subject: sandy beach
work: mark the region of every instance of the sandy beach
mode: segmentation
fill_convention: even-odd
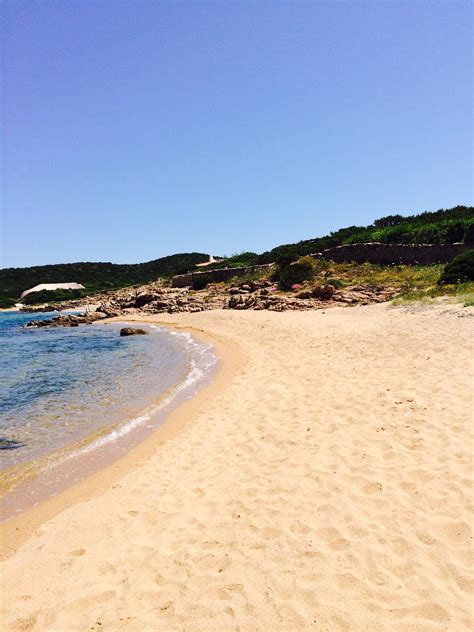
[[[206,631],[379,630],[411,632],[472,629],[472,410],[472,309],[446,305],[434,308],[396,308],[378,305],[304,312],[220,311],[142,318],[181,327],[213,342],[222,361],[215,383],[175,411],[162,429],[118,462],[70,490],[2,526],[2,629],[9,631]]]

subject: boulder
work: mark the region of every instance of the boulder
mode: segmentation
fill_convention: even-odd
[[[155,300],[158,297],[154,294],[146,293],[140,293],[136,298],[134,302],[134,306],[138,308],[142,307]]]
[[[302,290],[295,295],[297,299],[304,300],[312,298],[313,294],[314,293],[310,290]]]
[[[121,309],[121,308],[115,305],[110,302],[106,303],[102,303],[98,308],[98,312],[100,312],[104,314],[108,317],[115,317],[120,315]]]
[[[238,305],[242,304],[242,296],[239,294],[235,294],[230,297],[228,304],[229,309],[236,309]]]
[[[146,335],[149,333],[143,329],[137,328],[127,327],[120,329],[120,336],[144,335]]]

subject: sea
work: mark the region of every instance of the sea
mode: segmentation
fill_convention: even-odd
[[[162,424],[170,412],[181,402],[194,396],[202,387],[211,382],[217,362],[212,346],[193,338],[190,334],[155,325],[140,325],[149,335],[120,337],[120,329],[130,323],[93,324],[70,328],[27,328],[27,322],[51,318],[58,314],[44,313],[1,312],[0,317],[0,479],[4,494],[0,502],[0,518],[7,519],[74,484],[124,454]]]

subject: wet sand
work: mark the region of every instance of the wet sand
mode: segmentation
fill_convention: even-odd
[[[161,429],[111,467],[3,526],[2,619],[5,630],[248,630],[469,630],[472,626],[472,468],[472,309],[455,306],[407,310],[376,306],[296,313],[220,311],[158,317],[154,319],[191,329],[214,343],[223,363],[214,383],[175,411]]]

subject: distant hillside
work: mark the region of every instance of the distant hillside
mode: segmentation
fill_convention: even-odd
[[[85,286],[85,294],[91,294],[103,290],[112,289],[150,282],[159,277],[167,277],[187,271],[197,264],[208,260],[209,255],[201,253],[182,253],[161,258],[145,263],[135,264],[91,263],[86,262],[66,264],[59,264],[21,268],[8,268],[0,270],[0,307],[10,306],[18,300],[22,291],[41,283],[68,282],[77,282]]]
[[[474,243],[474,207],[458,206],[451,209],[445,209],[408,216],[394,215],[385,216],[364,227],[354,226],[340,229],[325,236],[278,246],[261,254],[246,252],[226,259],[207,268],[242,266],[269,263],[282,259],[291,260],[332,247],[344,244],[371,242],[410,244],[415,243],[445,244],[459,242]],[[66,282],[78,282],[85,286],[87,295],[103,290],[150,282],[158,277],[167,277],[189,271],[197,264],[208,260],[208,255],[200,253],[186,253],[173,255],[141,264],[81,263],[51,265],[27,268],[12,268],[0,270],[0,307],[9,306],[18,300],[22,291],[41,283]]]

